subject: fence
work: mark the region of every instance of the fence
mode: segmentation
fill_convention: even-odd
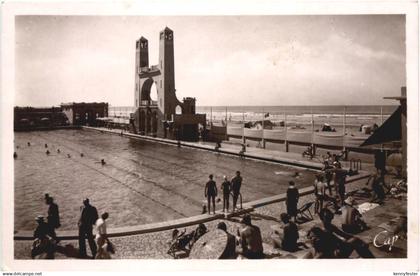
[[[207,122],[212,128],[219,127],[225,128],[227,138],[240,138],[244,143],[248,140],[257,141],[264,146],[266,142],[281,143],[286,143],[286,151],[288,143],[338,148],[358,148],[360,144],[396,110],[397,106],[273,106],[268,107],[197,107],[197,112],[206,114]]]

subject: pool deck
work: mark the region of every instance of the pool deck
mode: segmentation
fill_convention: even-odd
[[[244,212],[250,212],[256,208],[279,202],[285,201],[287,195],[284,193],[278,195],[272,196],[245,203],[242,210],[228,215],[218,212],[214,215],[208,215],[206,214],[162,222],[125,227],[113,228],[108,230],[110,237],[115,237],[135,235],[162,231],[189,226],[216,220],[237,216]],[[248,148],[246,153],[242,157],[265,161],[297,166],[313,170],[320,170],[323,166],[318,162],[304,159],[300,154],[266,150],[257,148]],[[138,139],[142,139],[162,143],[169,144],[177,146],[178,142],[172,140],[138,135],[124,132],[124,136]],[[213,143],[207,143],[181,142],[181,146],[194,148],[202,150],[215,151]],[[227,154],[239,156],[240,146],[228,144],[216,152],[223,154]],[[57,235],[63,240],[73,240],[78,239],[78,234],[77,230],[71,230],[67,231],[57,231]],[[14,234],[14,240],[33,240],[33,231],[27,231],[17,230]],[[351,183],[367,178],[371,175],[365,171],[361,171],[356,175],[347,177],[346,182]],[[84,127],[88,129],[120,135],[121,130],[112,130],[101,128]],[[301,196],[309,195],[313,193],[313,187],[310,186],[299,190]]]
[[[240,144],[226,143],[222,143],[222,147],[217,150],[215,148],[216,143],[206,142],[192,142],[180,141],[180,146],[193,148],[226,154],[240,157],[269,162],[279,163],[285,165],[294,166],[307,169],[318,170],[322,169],[323,165],[320,161],[316,159],[310,160],[298,153],[280,151],[278,150],[271,150],[253,147],[247,147],[246,152],[241,155],[240,152],[242,148]],[[136,134],[127,132],[123,132],[123,136],[138,139],[178,146],[178,141],[167,139]],[[110,133],[111,134],[121,135],[121,130],[115,129],[110,129],[84,126],[83,128],[93,130]],[[348,167],[350,162],[344,161],[342,163],[344,167]]]
[[[369,227],[369,229],[355,236],[367,243],[369,248],[376,258],[407,258],[407,237],[399,236],[391,250],[386,246],[376,247],[373,242],[376,236],[386,230],[393,234],[394,221],[401,217],[407,215],[407,202],[405,197],[399,199],[387,196],[384,204],[370,210],[363,214],[363,218]],[[306,238],[306,233],[311,227],[322,225],[315,213],[312,220],[300,222],[298,226],[300,236],[299,241],[304,243],[309,248],[304,248],[292,253],[273,247],[271,238],[274,229],[278,229],[282,226],[279,220],[279,214],[286,211],[285,203],[270,204],[247,210],[251,215],[254,224],[258,226],[261,230],[266,258],[273,259],[302,259],[310,250],[311,244]],[[111,258],[116,259],[170,259],[174,258],[167,253],[170,243],[171,231],[162,229],[156,232],[132,234],[128,236],[114,236],[112,240],[117,249],[116,253]],[[214,216],[203,215],[195,217],[210,218],[213,220],[203,220],[206,224],[208,230],[215,229],[218,223],[222,221],[226,223],[229,232],[235,234],[238,228],[242,227],[240,222],[241,214],[235,214],[225,219],[221,213]],[[14,240],[15,259],[30,259],[30,252],[31,240]],[[61,241],[60,246],[70,250],[66,254],[57,252],[54,256],[58,259],[77,258],[77,255],[70,254],[77,252],[77,240]],[[360,179],[348,184],[347,191],[361,191],[365,187],[366,179]],[[314,200],[313,193],[300,197],[299,206]],[[369,197],[357,193],[354,197],[358,205],[369,201]],[[194,225],[189,226],[178,224],[177,228],[181,230],[185,228],[187,232],[196,229]],[[340,228],[340,216],[336,216],[332,222]],[[352,254],[351,258],[358,258],[357,254]],[[385,241],[382,236],[379,245]],[[388,181],[397,181],[388,177]]]

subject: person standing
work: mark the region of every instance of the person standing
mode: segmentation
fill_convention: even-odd
[[[315,213],[317,213],[318,214],[323,207],[323,203],[326,196],[325,191],[327,184],[323,182],[323,176],[319,174],[317,174],[314,183],[314,192],[316,199],[317,203],[315,209]]]
[[[80,218],[78,223],[79,229],[79,253],[80,257],[85,258],[87,257],[85,240],[87,237],[91,251],[94,258],[98,250],[97,249],[96,244],[94,240],[92,230],[93,230],[93,226],[96,222],[98,218],[98,214],[97,210],[94,206],[90,205],[89,199],[87,197],[83,202],[83,206],[80,207],[81,213]]]
[[[224,176],[224,180],[221,186],[221,190],[223,191],[223,212],[228,212],[229,210],[229,200],[231,188],[231,183],[228,181],[226,176]]]
[[[213,176],[211,173],[209,176],[209,181],[206,183],[205,188],[205,196],[207,199],[208,214],[210,214],[210,201],[212,201],[213,207],[213,214],[215,214],[215,199],[217,195],[217,189],[215,181],[213,181]]]
[[[287,190],[286,204],[287,210],[287,214],[288,214],[290,218],[294,218],[295,223],[296,222],[297,210],[297,206],[299,198],[299,192],[295,185],[294,181],[289,181],[289,186]]]
[[[322,170],[324,173],[325,178],[328,190],[330,196],[332,196],[332,192],[331,183],[333,176],[333,168],[328,160],[325,160],[324,162],[324,166],[322,169]]]
[[[58,204],[54,203],[54,199],[47,194],[45,196],[45,201],[48,206],[47,217],[47,224],[49,228],[51,238],[52,237],[58,244],[59,240],[56,234],[55,229],[59,228],[61,226],[60,221],[59,213],[59,209]]]
[[[339,196],[341,202],[341,206],[344,206],[345,194],[345,185],[346,177],[348,174],[349,173],[345,170],[341,168],[341,164],[338,162],[334,162],[334,171],[335,177],[334,179],[337,192],[337,193]]]
[[[233,212],[235,211],[238,198],[240,194],[240,191],[242,183],[242,178],[240,175],[240,171],[238,171],[237,170],[236,175],[231,181],[231,185],[233,197]]]

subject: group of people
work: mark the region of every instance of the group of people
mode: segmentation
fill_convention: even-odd
[[[48,148],[48,144],[46,143],[45,142],[44,146],[47,150],[46,149],[45,153],[48,157],[51,153],[49,149]],[[13,158],[16,159],[18,158],[18,155],[16,151],[15,151],[13,155]],[[98,163],[101,163],[101,165],[106,165],[106,163],[104,159],[100,159],[102,160]],[[59,149],[58,147],[56,151],[59,155],[61,152],[60,147]],[[85,156],[84,153],[80,153],[80,157],[84,158],[83,157]],[[31,145],[31,143],[29,142],[27,142],[27,146],[30,147]],[[67,157],[70,158],[71,158],[71,156],[68,152]],[[19,146],[16,146],[17,149],[19,149]]]
[[[229,212],[229,202],[230,196],[231,194],[233,199],[233,203],[232,212],[235,211],[238,199],[240,196],[240,192],[242,183],[242,179],[240,171],[236,171],[236,176],[229,181],[226,175],[223,177],[223,181],[220,188],[223,194],[223,212]],[[213,209],[213,214],[215,214],[215,206],[216,198],[218,194],[218,191],[216,183],[214,180],[214,176],[211,173],[205,187],[204,195],[207,200],[207,211],[209,215],[210,213],[211,202]]]
[[[114,248],[108,237],[106,227],[106,221],[109,216],[109,214],[105,212],[99,218],[97,210],[94,206],[91,205],[89,199],[87,198],[83,200],[83,206],[80,207],[80,217],[78,222],[79,250],[79,258],[87,258],[86,245],[86,239],[87,239],[92,253],[92,257],[96,259],[107,259],[111,258],[110,253],[114,253]],[[48,206],[47,217],[47,221],[44,220],[44,216],[40,215],[36,217],[37,226],[34,232],[34,240],[31,252],[31,257],[34,258],[39,254],[46,253],[48,259],[54,258],[54,253],[57,249],[57,245],[60,241],[56,234],[55,230],[61,226],[60,221],[59,208],[52,197],[48,194],[45,194],[45,201]],[[96,230],[96,236],[93,235],[94,226]]]

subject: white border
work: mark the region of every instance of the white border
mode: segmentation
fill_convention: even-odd
[[[210,1],[175,0],[177,1],[160,1],[84,2],[36,3],[26,2],[2,3],[1,18],[1,110],[0,124],[1,130],[1,163],[1,193],[2,249],[0,257],[1,269],[15,271],[132,271],[150,272],[155,271],[171,272],[176,271],[239,271],[291,272],[295,270],[317,272],[336,270],[347,273],[355,271],[392,271],[397,272],[418,271],[419,267],[419,208],[418,201],[419,197],[419,130],[418,125],[419,119],[418,52],[418,3],[409,1],[365,1],[361,2],[319,1],[299,1],[295,2],[267,0],[255,1],[246,0],[224,1],[220,0]],[[233,261],[205,261],[133,260],[87,261],[83,260],[25,261],[13,259],[13,158],[13,112],[15,87],[14,82],[14,47],[15,43],[14,16],[19,15],[256,15],[330,14],[406,14],[406,35],[407,53],[406,60],[408,107],[408,163],[409,201],[408,205],[409,229],[408,259],[344,260],[291,260]],[[397,97],[400,91],[396,91]]]

